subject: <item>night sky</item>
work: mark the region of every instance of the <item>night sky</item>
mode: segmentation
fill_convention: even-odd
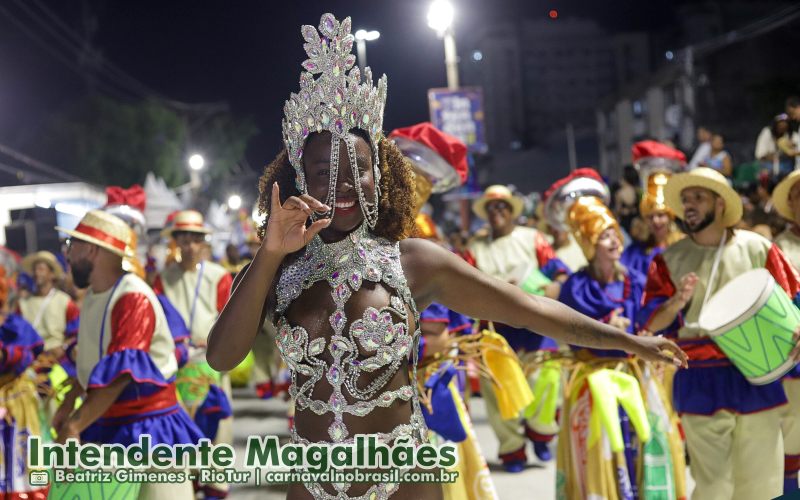
[[[26,152],[36,157],[38,152],[30,145],[45,118],[86,93],[86,82],[77,63],[78,55],[39,24],[23,6],[27,6],[41,19],[47,19],[37,5],[42,3],[77,33],[83,33],[83,6],[88,4],[98,23],[91,43],[110,61],[152,89],[172,99],[188,102],[228,101],[235,115],[253,117],[260,131],[247,148],[247,161],[256,169],[272,159],[281,146],[280,127],[283,103],[291,91],[296,91],[304,53],[299,29],[302,24],[317,25],[321,14],[330,10],[337,18],[353,17],[353,28],[379,29],[381,38],[368,44],[368,62],[375,74],[388,74],[389,92],[384,127],[386,131],[428,119],[426,90],[445,85],[443,44],[426,24],[426,11],[431,0],[282,2],[259,0],[199,1],[0,0],[0,142],[13,145],[28,144]],[[551,8],[559,11],[559,20],[572,16],[594,19],[609,32],[658,29],[670,21],[671,9],[666,2],[615,1],[595,2],[488,0],[452,0],[456,8],[456,34],[462,59],[470,48],[472,34],[479,23],[526,17],[547,17]],[[42,48],[9,19],[9,14],[33,30],[51,49],[72,63],[72,68]]]

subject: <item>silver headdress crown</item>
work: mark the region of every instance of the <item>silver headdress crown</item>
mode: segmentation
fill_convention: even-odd
[[[308,193],[302,159],[305,142],[310,133],[327,131],[331,133],[331,174],[327,203],[334,210],[336,181],[338,175],[339,141],[345,141],[350,162],[354,170],[354,179],[359,179],[354,143],[348,132],[353,129],[361,129],[368,134],[371,141],[376,198],[372,203],[365,200],[359,182],[354,182],[365,218],[370,227],[374,227],[377,216],[377,202],[380,173],[378,147],[382,134],[383,115],[386,97],[387,82],[385,74],[378,81],[377,87],[372,86],[372,74],[370,68],[365,68],[363,84],[359,69],[354,66],[356,59],[351,53],[354,41],[351,31],[351,20],[348,16],[340,24],[330,12],[321,16],[319,31],[310,25],[304,25],[301,30],[305,43],[304,48],[309,58],[301,64],[305,70],[300,77],[300,92],[291,94],[284,107],[283,134],[290,161],[296,172],[297,189],[304,194]]]

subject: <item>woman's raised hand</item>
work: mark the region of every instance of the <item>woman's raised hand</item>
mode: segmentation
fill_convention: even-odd
[[[284,256],[299,250],[307,245],[315,235],[330,224],[331,219],[321,219],[306,227],[307,220],[314,212],[323,213],[330,211],[329,207],[309,195],[293,196],[289,198],[281,205],[279,187],[276,181],[272,186],[271,205],[267,228],[262,244],[268,252]]]

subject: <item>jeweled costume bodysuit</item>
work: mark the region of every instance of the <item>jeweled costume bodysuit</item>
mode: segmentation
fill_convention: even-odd
[[[379,153],[387,84],[384,74],[373,87],[371,69],[365,68],[363,78],[355,63],[350,17],[339,22],[332,14],[323,14],[318,29],[306,24],[301,30],[308,59],[303,62],[299,92],[291,94],[284,107],[283,136],[299,193],[308,194],[302,154],[309,134],[326,132],[331,135],[330,176],[326,203],[332,210],[322,217],[335,218],[340,146],[343,142],[354,180],[363,177],[356,157],[353,130],[359,129],[368,135],[371,149],[374,196],[370,201],[358,181],[353,184],[364,219],[360,227],[339,242],[325,244],[318,235],[282,267],[276,289],[275,323],[278,329],[277,345],[292,374],[291,396],[295,399],[297,412],[292,436],[294,443],[354,443],[356,434],[376,434],[381,442],[390,443],[405,437],[411,445],[425,441],[427,432],[415,389],[419,334],[419,316],[401,266],[399,244],[377,237],[371,231],[377,225],[381,170]],[[381,483],[356,496],[348,495],[350,484],[334,484],[335,494],[328,493],[318,484],[304,485],[316,499],[384,500],[397,490],[398,484]]]
[[[303,434],[302,419],[298,418],[299,430],[292,429],[292,440],[297,443],[322,442],[354,442],[353,427],[379,407],[406,410],[409,415],[406,422],[371,421],[368,425],[371,433],[387,444],[407,435],[411,443],[419,444],[425,440],[426,430],[415,389],[411,383],[416,377],[419,316],[401,267],[399,245],[373,235],[363,226],[337,243],[325,244],[317,235],[298,259],[284,268],[277,284],[276,322],[278,329],[277,346],[292,372],[291,396],[295,399],[297,412],[310,411],[318,415],[327,415],[325,433],[329,439],[315,439]],[[358,499],[388,498],[397,485],[374,485]],[[348,485],[337,485],[338,496],[328,494],[318,485],[306,485],[315,498],[353,498],[346,495]],[[310,300],[321,305],[319,315],[290,305],[302,294],[311,294]],[[323,294],[330,296],[330,300],[322,301]],[[412,363],[410,373],[407,369],[410,357]],[[371,289],[379,289],[387,293],[376,292]]]

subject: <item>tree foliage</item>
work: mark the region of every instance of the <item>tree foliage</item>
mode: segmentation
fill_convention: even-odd
[[[144,101],[136,103],[121,102],[102,96],[89,96],[51,118],[37,147],[42,157],[91,182],[103,185],[129,185],[143,182],[147,172],[152,171],[173,187],[188,181],[186,162],[190,145],[199,145],[207,160],[207,175],[213,187],[215,181],[224,178],[243,157],[248,141],[257,131],[251,120],[236,120],[231,114],[220,114],[199,118],[180,114],[157,101]]]

